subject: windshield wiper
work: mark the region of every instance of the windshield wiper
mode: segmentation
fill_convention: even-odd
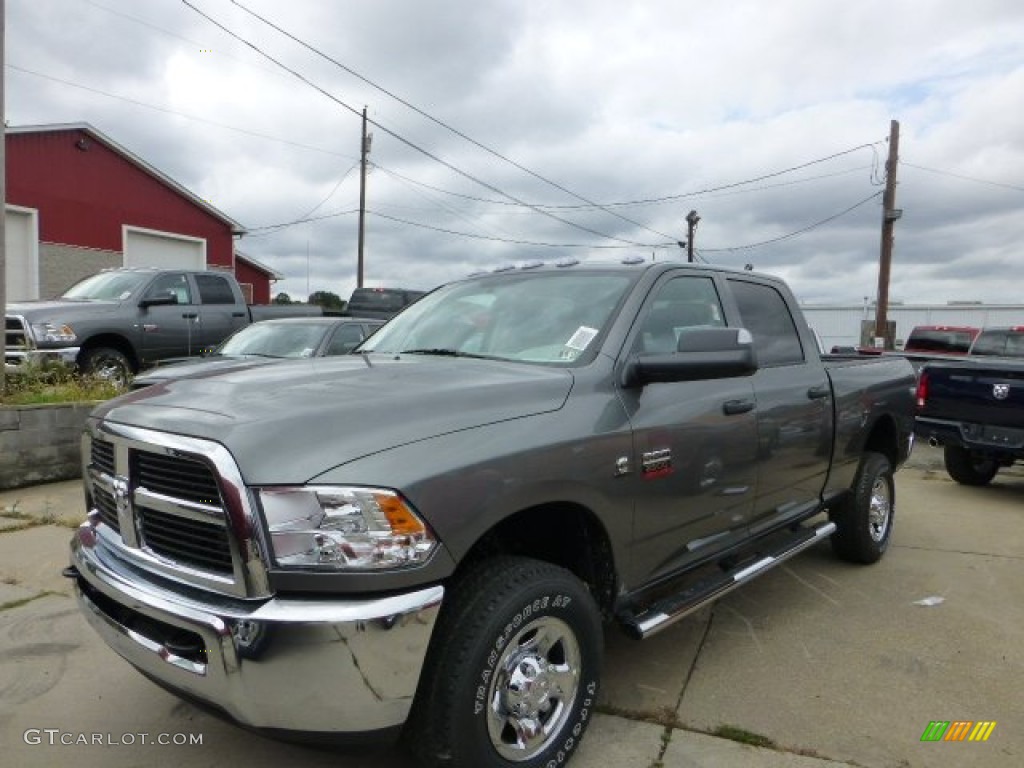
[[[463,352],[455,349],[447,348],[424,348],[420,349],[401,350],[398,354],[416,354],[455,357],[461,357],[483,359],[488,359],[487,356]]]

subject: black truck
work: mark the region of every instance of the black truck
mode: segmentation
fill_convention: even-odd
[[[966,485],[981,486],[990,483],[1001,469],[1024,459],[1024,359],[992,356],[986,351],[979,351],[966,358],[927,361],[920,369],[917,390],[917,413],[915,430],[919,437],[934,446],[942,446],[946,470],[955,481]]]
[[[400,735],[426,765],[484,766],[560,766],[573,754],[595,709],[601,678],[604,623],[617,624],[636,639],[645,639],[805,549],[828,540],[839,557],[858,563],[877,562],[891,543],[896,497],[894,476],[913,446],[913,370],[902,358],[823,359],[793,297],[782,281],[753,273],[634,259],[615,264],[558,263],[471,277],[439,288],[404,310],[349,356],[304,360],[198,378],[166,381],[109,401],[92,413],[82,442],[87,520],[72,537],[70,567],[83,615],[112,648],[149,678],[250,728],[349,737]]]
[[[57,360],[124,385],[139,370],[167,359],[193,356],[213,348],[236,330],[255,321],[275,317],[322,314],[321,308],[302,305],[248,306],[234,275],[221,271],[144,268],[122,268],[103,271],[82,280],[54,299],[7,304],[5,323],[5,368],[14,373],[33,361]]]

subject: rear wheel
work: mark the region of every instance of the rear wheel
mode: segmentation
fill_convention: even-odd
[[[880,453],[866,452],[863,456],[851,492],[829,513],[837,528],[831,538],[834,552],[844,560],[868,564],[878,561],[887,549],[891,538],[894,513],[895,491],[892,468],[888,459]]]
[[[480,563],[453,586],[439,620],[406,734],[406,745],[428,765],[472,766],[476,768],[534,768],[565,763],[577,747],[596,704],[603,645],[602,628],[598,609],[586,587],[572,573],[551,564],[525,558],[500,557]]]
[[[991,482],[999,469],[999,464],[992,458],[981,456],[959,446],[947,445],[944,449],[944,461],[946,470],[952,479],[961,484],[972,486],[984,486]]]

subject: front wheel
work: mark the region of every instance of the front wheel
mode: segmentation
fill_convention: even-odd
[[[134,371],[130,362],[126,356],[118,350],[110,347],[94,347],[86,351],[81,358],[81,369],[86,373],[109,382],[119,388],[124,388],[128,383]]]
[[[880,453],[866,452],[863,456],[850,492],[829,514],[837,527],[831,538],[834,552],[844,560],[868,564],[878,561],[887,549],[891,538],[895,506],[895,488],[892,468],[888,459]]]
[[[960,446],[948,445],[944,447],[944,462],[947,472],[953,480],[961,484],[972,486],[984,486],[991,482],[999,470],[999,465],[994,459],[977,455]]]
[[[520,557],[501,557],[479,563],[454,585],[439,618],[406,735],[407,746],[428,765],[472,766],[476,768],[537,768],[564,764],[577,747],[596,705],[603,650],[602,628],[598,608],[586,587],[570,572],[548,563]]]

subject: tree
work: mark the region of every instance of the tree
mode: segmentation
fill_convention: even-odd
[[[317,305],[328,310],[335,310],[340,311],[345,309],[346,301],[336,294],[328,291],[315,291],[308,296],[308,303],[312,305]]]
[[[272,300],[272,303],[277,304],[285,304],[285,305],[294,303],[289,294],[282,292],[275,295]]]

